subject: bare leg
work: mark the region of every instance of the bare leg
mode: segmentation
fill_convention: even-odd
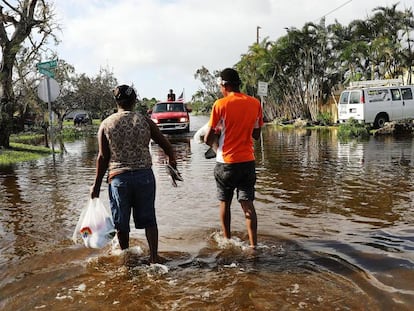
[[[150,253],[150,262],[153,263],[160,263],[161,259],[158,255],[158,228],[156,224],[155,226],[151,227],[145,229],[146,237],[148,242]]]
[[[244,212],[246,221],[246,225],[249,238],[250,246],[254,248],[257,244],[257,217],[253,202],[254,201],[240,201],[241,206]]]
[[[231,223],[231,212],[230,208],[231,204],[231,201],[220,201],[220,216],[223,235],[225,238],[230,239],[231,237],[230,225]]]
[[[117,234],[118,239],[120,247],[122,250],[130,248],[129,247],[129,232],[124,232],[118,231]]]

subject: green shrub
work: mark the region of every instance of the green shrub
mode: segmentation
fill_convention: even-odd
[[[363,124],[360,124],[357,120],[350,118],[347,122],[339,125],[338,132],[338,137],[342,139],[353,138],[365,138],[370,136],[368,127]]]
[[[323,113],[319,113],[317,117],[317,121],[318,121],[320,125],[322,125],[326,126],[332,124],[332,117],[331,113],[327,112],[321,112]]]
[[[90,125],[77,127],[68,125],[69,126],[64,126],[62,130],[58,132],[55,133],[56,137],[65,140],[70,140],[70,141],[78,139],[84,137],[96,136],[97,134],[98,129],[99,125]]]

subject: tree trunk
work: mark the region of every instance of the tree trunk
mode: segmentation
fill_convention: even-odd
[[[13,108],[14,96],[12,84],[12,76],[13,64],[17,53],[13,53],[10,46],[6,46],[3,51],[3,58],[0,64],[0,80],[2,92],[0,100],[0,147],[10,148],[9,140],[11,133],[13,112]]]
[[[12,123],[13,111],[12,107],[13,97],[11,78],[12,66],[8,63],[6,58],[1,62],[2,68],[0,74],[0,80],[1,86],[0,86],[3,91],[1,95],[0,102],[0,147],[10,148],[10,143],[9,139],[11,134]]]
[[[10,133],[7,129],[7,127],[4,122],[1,122],[0,120],[0,148],[2,147],[6,148],[10,148]]]
[[[10,148],[9,139],[11,134],[12,122],[13,113],[12,104],[13,100],[12,89],[11,85],[8,87],[8,79],[4,79],[2,87],[4,91],[0,99],[0,147]],[[0,73],[0,75],[4,75],[4,68]]]

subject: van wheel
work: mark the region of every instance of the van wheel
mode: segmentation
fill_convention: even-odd
[[[385,123],[389,121],[388,115],[386,113],[382,113],[378,115],[377,115],[374,122],[374,128],[378,129],[383,127]]]

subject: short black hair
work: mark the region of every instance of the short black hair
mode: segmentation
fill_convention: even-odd
[[[230,68],[227,68],[220,72],[221,84],[224,85],[229,85],[233,87],[239,87],[241,83],[238,72],[234,69]]]
[[[135,103],[137,99],[137,96],[135,91],[133,87],[126,85],[119,85],[113,89],[113,93],[114,97],[118,104],[123,105],[130,105]]]

